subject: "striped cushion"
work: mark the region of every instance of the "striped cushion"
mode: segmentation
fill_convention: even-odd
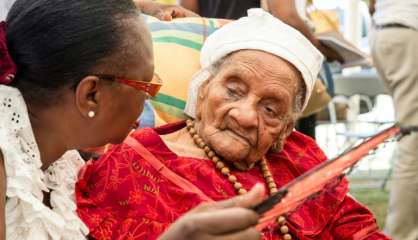
[[[169,22],[165,21],[161,21],[153,17],[147,16],[146,21],[151,32],[153,43],[155,62],[155,72],[163,79],[164,84],[158,95],[147,102],[143,113],[141,117],[141,127],[153,127],[185,119],[186,117],[183,111],[187,97],[188,86],[193,74],[200,70],[199,54],[206,37],[231,20],[202,18],[180,18]],[[327,105],[330,97],[321,82],[317,81],[310,100],[302,116],[307,116],[318,111]]]
[[[200,18],[186,18],[176,19],[170,22],[160,21],[155,18],[147,16],[146,21],[151,32],[152,36],[154,50],[155,64],[155,71],[163,80],[164,84],[157,96],[149,100],[141,117],[141,127],[151,127],[160,125],[185,119],[183,111],[187,97],[188,84],[194,74],[200,69],[199,56],[200,50],[206,37],[228,22],[227,20]]]

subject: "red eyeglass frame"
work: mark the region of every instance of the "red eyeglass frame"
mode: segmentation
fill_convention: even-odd
[[[158,75],[154,73],[152,80],[149,82],[142,81],[138,80],[126,79],[117,77],[112,75],[98,74],[94,74],[94,76],[96,76],[101,79],[110,80],[132,87],[138,90],[144,91],[148,94],[153,97],[155,97],[158,93],[163,84],[162,80],[161,79]]]

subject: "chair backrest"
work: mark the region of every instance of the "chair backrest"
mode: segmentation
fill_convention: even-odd
[[[382,81],[374,69],[370,69],[366,70],[363,70],[357,73],[353,73],[348,75],[338,75],[334,76],[335,95],[339,95],[350,96],[357,94],[367,96],[376,96],[382,94],[387,94],[388,92]]]
[[[320,73],[320,78],[327,88],[327,90],[330,96],[332,97],[335,95],[335,91],[334,84],[333,74],[331,70],[330,64],[328,62],[324,61]]]

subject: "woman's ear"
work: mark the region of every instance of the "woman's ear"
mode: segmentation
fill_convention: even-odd
[[[200,87],[199,87],[197,100],[196,109],[196,119],[199,120],[201,119],[202,109],[203,104],[202,104],[206,97],[208,92],[208,86],[211,78],[212,78],[211,76],[208,80],[204,81]]]
[[[80,81],[76,88],[75,93],[75,100],[76,106],[80,113],[85,117],[90,117],[90,119],[92,115],[97,115],[99,104],[101,98],[100,83],[100,78],[93,76],[87,76]]]

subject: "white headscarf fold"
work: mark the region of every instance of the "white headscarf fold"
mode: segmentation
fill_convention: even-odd
[[[220,59],[233,52],[248,49],[265,51],[280,57],[286,60],[292,64],[300,71],[306,86],[306,94],[303,108],[306,107],[323,60],[322,54],[297,30],[284,23],[267,12],[261,9],[250,9],[247,16],[227,24],[209,36],[203,46],[200,55],[201,70],[194,75],[189,86],[188,98],[184,112],[191,117],[195,118],[198,91],[201,84],[210,77],[209,68]]]

